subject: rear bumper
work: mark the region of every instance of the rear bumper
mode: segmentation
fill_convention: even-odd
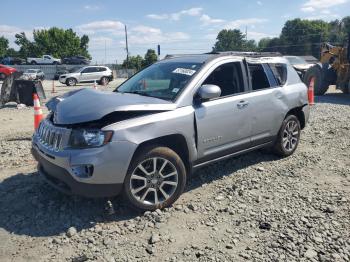
[[[78,195],[91,198],[106,197],[110,197],[118,195],[121,192],[123,185],[122,183],[112,184],[92,184],[80,182],[74,179],[69,172],[65,169],[50,162],[40,155],[35,148],[32,148],[32,154],[38,162],[38,171],[41,176],[53,187],[62,192],[66,194],[73,195]]]

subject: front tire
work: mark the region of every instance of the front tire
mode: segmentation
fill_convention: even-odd
[[[38,63],[35,61],[31,61],[31,63],[29,64],[35,65]]]
[[[301,128],[299,120],[295,115],[288,115],[284,120],[278,134],[275,144],[273,148],[274,153],[282,157],[286,157],[292,155],[296,149],[299,143],[300,139]]]
[[[132,206],[138,209],[151,211],[167,207],[171,205],[177,200],[184,190],[186,182],[186,169],[182,160],[174,151],[166,147],[151,147],[139,152],[133,159],[124,182],[124,196]]]
[[[66,85],[69,86],[75,86],[77,84],[77,80],[73,78],[68,78],[66,81]]]

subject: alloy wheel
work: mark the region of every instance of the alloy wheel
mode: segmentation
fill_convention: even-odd
[[[297,122],[293,120],[289,121],[288,121],[283,131],[282,143],[285,150],[288,151],[293,151],[296,147],[298,142],[299,136],[299,127]]]
[[[168,160],[164,158],[158,157],[154,157],[142,161],[134,170],[130,178],[130,190],[133,197],[139,202],[145,205],[157,205],[161,204],[167,200],[173,195],[177,188],[178,184],[178,172],[173,164]]]

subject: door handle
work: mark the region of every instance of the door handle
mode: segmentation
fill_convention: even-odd
[[[238,109],[242,109],[248,106],[249,104],[249,102],[245,101],[240,101],[237,105],[237,107]]]

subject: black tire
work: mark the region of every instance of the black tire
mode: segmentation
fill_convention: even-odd
[[[183,192],[186,184],[186,169],[182,160],[174,151],[166,147],[148,147],[138,153],[133,158],[124,181],[123,190],[124,196],[135,209],[154,211],[153,210],[165,208],[173,204],[180,196]],[[155,173],[153,177],[146,176],[144,183],[145,188],[137,193],[132,194],[132,187],[134,187],[131,176],[137,172],[140,172],[139,165],[149,161],[153,163],[153,158],[157,158],[156,167],[161,167],[165,163],[164,159],[168,161],[165,168],[160,168],[159,173]],[[166,168],[173,168],[177,173],[176,181],[177,185],[173,187],[171,194],[168,192],[168,199],[160,190],[166,191],[164,182],[159,181],[154,182],[156,175],[162,180],[163,175],[159,175]],[[154,203],[150,203],[149,197],[152,189],[157,193],[153,193]],[[157,195],[157,200],[161,200],[157,205],[154,197]],[[142,201],[142,196],[146,194],[145,201]],[[151,166],[143,166],[146,170]],[[142,181],[137,179],[135,182]],[[151,168],[155,168],[153,164]],[[140,197],[136,195],[140,193]]]
[[[5,79],[6,77],[6,76],[4,73],[0,73],[0,79]]]
[[[99,82],[100,85],[104,86],[108,85],[109,81],[109,78],[107,77],[102,77]]]
[[[303,81],[306,85],[308,87],[309,87],[311,80],[312,77],[315,77],[314,90],[314,94],[317,95],[324,95],[328,89],[329,85],[328,83],[324,81],[324,76],[322,68],[318,65],[313,65],[315,66],[310,67],[305,73]]]
[[[77,80],[74,78],[68,78],[66,81],[66,85],[69,86],[75,86],[77,84]]]
[[[58,65],[58,63],[59,62],[55,61],[54,60],[53,65]]]
[[[278,133],[277,138],[273,147],[273,152],[277,155],[282,157],[286,157],[292,155],[298,146],[300,139],[301,128],[299,120],[295,115],[287,115],[287,116],[284,120],[280,129]],[[292,136],[297,140],[293,140],[295,144],[291,143],[292,139],[288,139],[291,135],[288,130],[291,123],[295,123],[295,130],[297,131],[297,135]],[[286,145],[284,144],[285,140],[286,137],[289,142],[289,146],[292,148],[288,148],[288,142]]]
[[[350,80],[348,84],[343,84],[345,85],[340,88],[341,90],[344,94],[350,94]]]
[[[38,63],[35,61],[31,61],[31,63],[29,64],[35,65]]]

